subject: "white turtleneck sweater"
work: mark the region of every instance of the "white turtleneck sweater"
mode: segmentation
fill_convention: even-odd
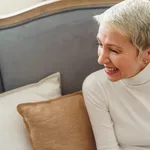
[[[116,82],[112,82],[108,80],[104,70],[101,70],[93,73],[86,78],[83,84],[83,93],[85,101],[86,106],[88,111],[92,126],[97,146],[97,150],[150,150],[150,64],[140,72],[140,73],[133,77],[128,79],[124,79]]]

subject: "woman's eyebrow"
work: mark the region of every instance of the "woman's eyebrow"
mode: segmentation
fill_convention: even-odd
[[[114,44],[106,44],[109,46],[114,46],[120,49],[121,49],[123,48]]]

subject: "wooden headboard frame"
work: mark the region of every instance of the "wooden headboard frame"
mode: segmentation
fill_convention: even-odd
[[[6,18],[0,19],[0,28],[3,28],[11,26],[22,23],[26,21],[40,16],[41,15],[49,13],[53,13],[57,11],[60,11],[64,9],[75,8],[77,8],[82,6],[87,7],[95,5],[109,5],[118,3],[122,1],[123,0],[62,0],[47,4],[46,5],[40,6],[31,10],[27,11],[17,15]]]

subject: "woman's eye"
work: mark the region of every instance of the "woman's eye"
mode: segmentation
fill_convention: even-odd
[[[111,49],[110,50],[110,51],[115,53],[118,54],[118,51]]]
[[[102,47],[102,44],[98,42],[97,41],[97,45],[101,47]]]

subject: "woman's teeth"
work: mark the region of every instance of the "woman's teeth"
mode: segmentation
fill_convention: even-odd
[[[106,71],[117,71],[119,69],[115,68],[106,68]]]

